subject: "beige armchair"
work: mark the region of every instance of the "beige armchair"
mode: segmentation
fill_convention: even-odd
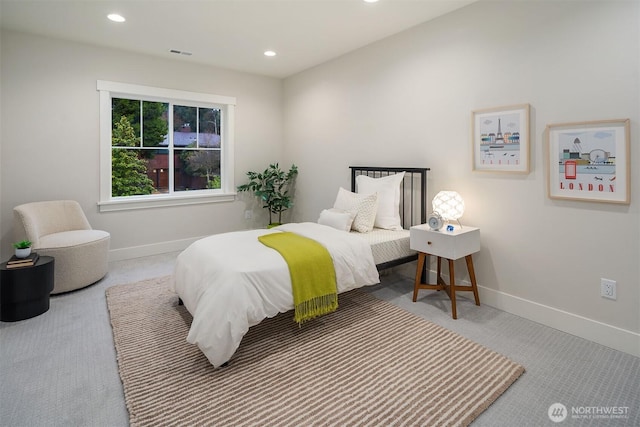
[[[16,241],[27,239],[33,243],[32,249],[40,255],[51,256],[55,258],[54,288],[52,294],[70,291],[87,286],[96,282],[106,275],[108,268],[108,254],[110,239],[110,234],[105,231],[92,229],[81,207],[76,201],[68,200],[27,203],[14,207],[14,233]]]

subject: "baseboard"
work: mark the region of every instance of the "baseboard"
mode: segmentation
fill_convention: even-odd
[[[478,285],[481,303],[538,323],[600,344],[635,356],[640,358],[640,334],[552,307]],[[411,280],[415,278],[415,263],[411,263],[397,268],[397,273]],[[430,270],[430,279],[435,280],[436,272]],[[443,274],[443,279],[449,280],[448,276]],[[468,285],[468,281],[461,282]]]
[[[486,287],[479,286],[480,299],[482,303],[553,328],[606,346],[640,358],[640,334],[555,308],[534,302]]]
[[[163,242],[119,249],[113,249],[109,251],[109,261],[118,261],[135,258],[162,254],[164,253],[180,251],[185,249],[192,243],[205,236],[171,241]]]

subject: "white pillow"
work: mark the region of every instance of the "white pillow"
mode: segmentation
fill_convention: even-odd
[[[325,225],[344,231],[350,231],[356,214],[353,212],[332,208],[330,209],[326,209],[321,212],[319,218],[317,222],[320,224]]]
[[[399,173],[379,178],[374,178],[364,175],[357,175],[356,180],[357,194],[369,194],[378,193],[378,206],[374,226],[380,228],[394,230],[402,230],[402,227],[399,208],[400,198],[400,185],[406,172]]]
[[[364,233],[372,231],[375,219],[377,208],[377,194],[365,195],[353,193],[340,187],[336,200],[333,208],[354,213],[355,215],[351,228],[356,231]]]

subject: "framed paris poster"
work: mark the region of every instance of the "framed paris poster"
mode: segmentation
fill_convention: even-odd
[[[472,112],[472,131],[473,171],[524,173],[529,173],[529,104],[518,105],[477,110]]]
[[[551,124],[546,127],[546,148],[548,159],[548,196],[553,199],[568,199],[584,201],[630,204],[630,119],[621,119],[557,124]]]

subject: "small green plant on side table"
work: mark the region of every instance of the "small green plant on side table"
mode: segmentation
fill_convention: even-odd
[[[15,253],[16,257],[21,258],[25,258],[30,255],[31,251],[32,242],[28,240],[23,240],[21,241],[13,244],[13,245],[15,249]]]

